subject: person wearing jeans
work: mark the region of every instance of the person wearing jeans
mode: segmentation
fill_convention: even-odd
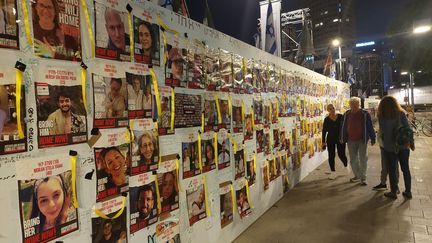
[[[367,144],[370,138],[372,147],[375,143],[376,137],[370,114],[366,110],[360,109],[360,99],[357,97],[352,97],[349,102],[350,107],[351,109],[346,112],[343,117],[343,121],[341,126],[340,139],[341,143],[347,142],[351,166],[354,176],[350,181],[355,182],[361,181],[361,185],[367,185],[366,178],[368,157],[367,150]]]
[[[404,131],[399,128],[409,127],[409,123],[407,118],[402,109],[394,97],[388,96],[384,96],[380,102],[378,109],[378,118],[380,130],[380,136],[383,146],[381,151],[385,160],[388,161],[388,167],[391,191],[384,194],[385,196],[393,199],[397,199],[397,192],[399,191],[398,184],[397,171],[398,161],[400,162],[401,168],[403,174],[405,186],[405,190],[402,194],[405,198],[412,199],[411,186],[411,176],[409,168],[409,161],[410,149],[414,151],[415,148],[413,138],[408,136],[407,141],[403,141],[405,144],[401,146],[399,141],[397,141],[398,136],[401,131]]]

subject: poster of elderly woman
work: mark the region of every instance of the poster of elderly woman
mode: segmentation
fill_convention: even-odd
[[[66,60],[77,61],[81,61],[81,53],[80,18],[79,1],[40,0],[36,0],[32,2],[32,15],[34,42],[34,49],[35,55],[45,58]]]
[[[132,145],[132,150],[131,173],[133,175],[140,174],[145,172],[157,170],[158,166],[159,158],[159,150],[158,133],[157,128],[154,124],[152,119],[138,119],[136,120],[131,120],[131,129],[134,134],[134,139]]]
[[[77,197],[73,189],[71,167],[69,156],[61,155],[43,157],[20,160],[16,163],[17,173],[20,211],[23,242],[44,242],[51,241],[74,231],[78,230],[78,221],[77,210],[74,206],[74,201]]]

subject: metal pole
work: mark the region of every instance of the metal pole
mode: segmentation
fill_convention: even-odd
[[[414,74],[412,73],[410,73],[410,81],[411,97],[411,105],[414,112],[414,104],[415,106],[414,99]]]
[[[340,44],[338,47],[339,57],[339,59],[342,59],[341,48]]]

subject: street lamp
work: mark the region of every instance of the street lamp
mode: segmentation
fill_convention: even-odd
[[[335,47],[338,47],[339,57],[339,59],[342,59],[341,48],[341,41],[339,39],[335,39],[332,41],[332,45]]]
[[[414,34],[419,34],[427,32],[431,30],[431,26],[418,26],[420,27],[415,27],[413,31]]]
[[[414,21],[413,26],[413,34],[418,34],[425,33],[431,30],[432,24],[430,19],[420,19],[422,20],[418,20]]]

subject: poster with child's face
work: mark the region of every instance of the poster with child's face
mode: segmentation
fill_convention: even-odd
[[[179,200],[178,177],[178,172],[176,166],[177,155],[168,155],[162,157],[162,161],[157,173],[158,188],[160,197],[161,207],[161,214],[170,212],[175,210],[179,208]]]
[[[18,16],[17,5],[17,0],[10,0],[8,1],[4,1],[0,3],[1,10],[3,8],[2,15],[2,20],[0,23],[0,48],[19,49],[19,45],[18,24],[17,20]]]
[[[165,80],[165,85],[169,86],[180,87],[187,87],[187,64],[186,60],[187,54],[187,50],[185,47],[185,40],[171,33],[165,33],[167,41],[166,48]]]
[[[194,178],[190,183],[186,192],[187,205],[188,209],[189,221],[189,225],[191,226],[197,222],[207,217],[206,209],[206,196],[205,185],[202,178]]]
[[[49,156],[37,158],[18,160],[16,165],[18,185],[21,225],[23,238],[22,242],[48,242],[65,235],[78,230],[78,218],[77,211],[73,204],[76,197],[73,193],[72,187],[76,187],[72,183],[71,163],[69,157],[67,156]]]
[[[123,66],[118,64],[98,63],[93,74],[93,83],[94,115],[94,127],[99,128],[103,128],[126,127],[128,124],[128,104],[127,83]]]
[[[154,96],[153,98],[152,85],[153,81],[151,76],[147,67],[141,64],[132,64],[127,67],[126,73],[127,91],[128,117],[129,119],[144,118],[152,118],[153,113],[152,111]]]
[[[130,50],[130,36],[128,24],[128,15],[126,11],[126,3],[121,1],[109,1],[95,0],[95,53],[96,57],[113,60],[127,61],[131,61]]]
[[[0,155],[24,152],[27,150],[27,146],[26,129],[24,121],[24,117],[26,117],[24,84],[21,87],[21,96],[20,100],[21,104],[21,118],[20,122],[24,134],[24,138],[20,138],[18,134],[18,118],[16,110],[17,106],[15,78],[15,69],[6,66],[0,65]]]
[[[134,140],[132,141],[131,174],[134,175],[146,172],[151,171],[157,170],[158,166],[159,158],[159,145],[158,132],[154,124],[152,119],[139,119],[131,121],[131,129],[134,135]]]
[[[221,183],[219,186],[220,204],[220,211],[221,227],[223,228],[233,222],[233,201],[234,201],[233,197],[234,193],[232,187],[232,185],[230,181],[226,181],[228,182]]]
[[[210,171],[216,168],[216,163],[217,149],[215,145],[217,146],[217,134],[211,131],[209,132],[203,133],[201,136],[201,149],[202,159],[203,173],[206,172]]]
[[[100,138],[94,146],[94,151],[97,180],[97,186],[96,184],[97,192],[96,201],[100,201],[108,197],[119,195],[124,192],[128,191],[129,173],[128,169],[130,162],[130,145],[126,138],[128,138],[128,132],[124,129],[118,129],[107,133],[102,133]]]
[[[108,242],[123,243],[127,243],[127,208],[125,204],[125,199],[120,196],[112,199],[101,202],[96,204],[93,209],[92,216],[92,242],[95,243]],[[96,209],[100,213],[96,215]],[[100,214],[105,215],[101,218]],[[118,215],[116,214],[121,213]]]
[[[134,233],[158,221],[158,201],[156,189],[155,175],[150,172],[142,174],[135,176],[130,177],[130,191],[130,234]]]
[[[231,143],[226,129],[221,129],[218,133],[218,146],[217,150],[218,152],[218,169],[220,170],[226,168],[230,166],[230,149]]]
[[[66,145],[87,142],[87,134],[86,111],[84,106],[81,82],[77,68],[55,67],[43,65],[37,69],[37,79],[35,83],[35,93],[37,108],[38,136],[38,144],[40,148]]]
[[[148,18],[144,13],[141,16],[145,18],[145,20],[133,15],[134,44],[134,55],[135,61],[139,63],[150,64],[158,66],[160,65],[160,45],[159,26],[156,24],[148,22],[151,21],[151,14]]]
[[[46,58],[68,60],[81,61],[81,47],[80,24],[80,10],[78,1],[44,0],[32,1],[32,11],[34,46],[35,55]]]

